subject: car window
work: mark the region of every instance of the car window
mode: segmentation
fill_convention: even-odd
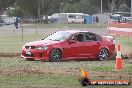
[[[70,18],[74,18],[74,16],[72,15],[67,16]]]
[[[72,37],[71,39],[79,42],[83,42],[84,41],[84,37],[83,34],[77,34],[73,36]]]
[[[85,37],[86,35],[86,41],[97,41],[97,39],[95,35],[96,34],[90,33],[86,33]]]
[[[97,41],[101,41],[103,39],[98,35],[96,33],[96,37]]]
[[[63,41],[71,35],[69,32],[61,31],[57,32],[56,32],[50,35],[43,40],[46,40],[59,41]]]

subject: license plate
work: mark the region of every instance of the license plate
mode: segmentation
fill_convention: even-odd
[[[31,53],[32,52],[28,51],[27,50],[26,55],[31,55]]]

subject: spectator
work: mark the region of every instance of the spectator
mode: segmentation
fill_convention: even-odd
[[[99,23],[99,20],[97,16],[95,18],[96,23]]]
[[[95,20],[99,27],[99,19],[96,15]]]
[[[14,23],[16,28],[17,29],[18,29],[18,25],[19,21],[17,16]]]
[[[84,18],[84,24],[86,24],[86,18]]]

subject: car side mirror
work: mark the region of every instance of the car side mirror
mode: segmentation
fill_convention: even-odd
[[[68,43],[76,43],[76,41],[74,40],[69,40]]]

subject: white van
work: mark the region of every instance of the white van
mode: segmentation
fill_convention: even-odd
[[[55,16],[56,14],[58,17],[58,23],[84,23],[84,17],[87,16],[88,16],[88,14],[78,13],[56,13],[52,15],[51,18]]]

